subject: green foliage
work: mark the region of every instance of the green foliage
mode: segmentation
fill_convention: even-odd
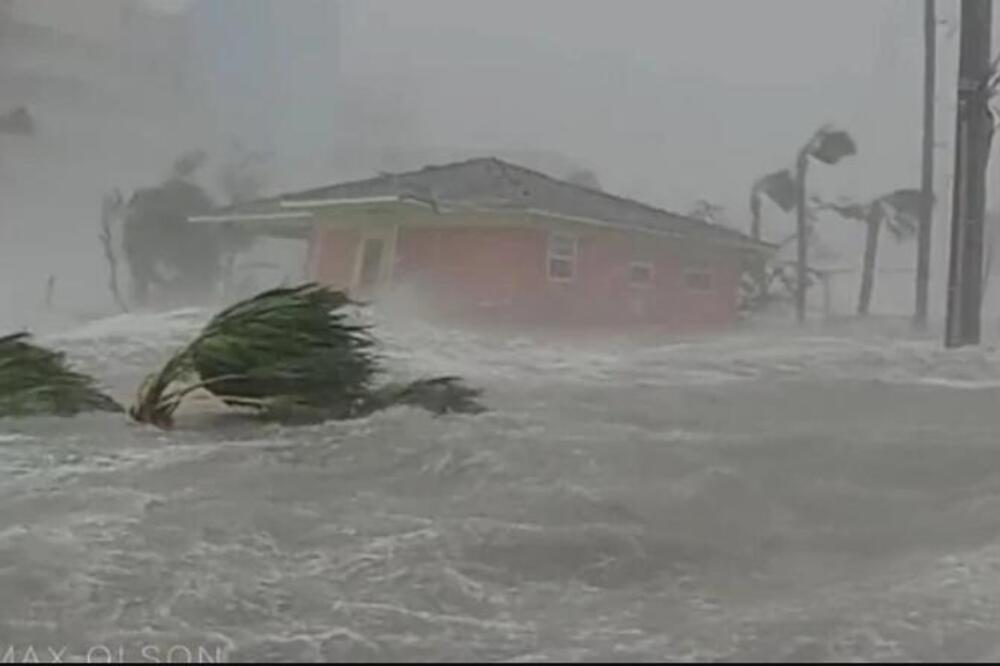
[[[183,155],[174,162],[169,179],[157,186],[136,190],[124,208],[124,221],[122,233],[124,256],[132,278],[132,299],[135,305],[144,306],[149,302],[154,289],[171,300],[178,296],[185,300],[196,301],[202,296],[212,292],[230,269],[236,253],[252,245],[252,238],[234,226],[201,225],[189,222],[187,218],[213,211],[215,204],[207,192],[193,181],[208,157],[202,151],[193,151]],[[253,197],[265,182],[259,171],[260,156],[250,154],[226,165],[222,175],[225,193],[235,201]]]
[[[458,379],[449,377],[374,388],[374,378],[381,370],[368,327],[349,323],[342,309],[352,303],[343,292],[330,290],[312,282],[297,287],[273,289],[238,303],[217,314],[190,344],[169,360],[161,370],[146,380],[130,413],[138,421],[169,428],[174,413],[186,395],[202,387],[230,405],[255,408],[264,418],[282,421],[309,421],[362,416],[393,405],[404,404],[420,406],[437,413],[482,411],[475,399],[479,393],[462,385]]]
[[[856,154],[857,148],[853,138],[846,131],[838,130],[828,127],[824,127],[817,132],[809,148],[809,154],[814,158],[826,164],[831,165],[835,164],[844,158]]]
[[[882,205],[884,206],[888,229],[899,242],[914,237],[917,233],[924,200],[922,192],[918,189],[898,189],[881,198]]]
[[[270,154],[250,151],[237,142],[232,145],[227,159],[222,166],[219,173],[219,183],[229,205],[241,203],[258,198],[268,183],[268,178],[266,174]]]
[[[799,186],[792,172],[787,169],[782,169],[763,176],[754,185],[751,196],[751,204],[755,214],[759,214],[760,199],[761,195],[767,196],[786,213],[791,211],[795,207]]]
[[[174,178],[159,186],[136,191],[127,204],[123,232],[124,255],[132,277],[134,302],[140,306],[145,304],[151,287],[158,286],[166,290],[191,293],[208,291],[219,276],[221,268],[221,243],[217,229],[188,223],[188,216],[209,212],[214,206],[206,192],[196,185]]]
[[[845,218],[867,224],[883,223],[897,241],[908,240],[916,235],[923,203],[923,195],[919,189],[901,188],[866,202],[858,202],[847,200],[832,203],[814,200],[818,209],[832,211]]]
[[[62,353],[49,350],[29,342],[29,333],[17,333],[0,338],[0,416],[55,415],[64,416],[93,411],[121,412],[122,408],[115,401],[98,390],[93,379],[69,368]]]
[[[193,365],[201,377],[212,382],[211,391],[235,404],[262,399],[272,395],[296,395],[301,403],[323,405],[330,402],[347,403],[366,395],[377,366],[370,351],[373,341],[364,327],[349,325],[338,309],[350,303],[344,294],[310,284],[299,288],[282,288],[271,290],[226,309],[211,320],[192,350]]]

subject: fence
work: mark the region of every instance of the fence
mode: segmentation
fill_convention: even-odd
[[[876,272],[871,309],[873,315],[908,317],[912,315],[915,305],[915,270],[911,268],[880,268]],[[861,268],[839,268],[826,271],[826,295],[822,284],[815,286],[810,297],[810,310],[814,313],[835,316],[853,315],[856,311],[861,279]],[[1000,329],[1000,275],[993,274],[984,282],[983,315],[983,328]],[[943,320],[946,306],[946,270],[940,269],[932,274],[930,286],[929,315],[933,320]]]

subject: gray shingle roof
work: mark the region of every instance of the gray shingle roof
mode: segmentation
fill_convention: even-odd
[[[530,169],[489,157],[436,166],[430,166],[414,171],[396,174],[382,174],[376,177],[285,194],[274,199],[302,204],[309,201],[332,203],[337,201],[378,197],[410,197],[443,207],[537,211],[565,217],[586,219],[625,229],[711,238],[755,245],[763,249],[769,246],[754,241],[745,234],[697,219],[663,210],[640,202],[564,181]]]

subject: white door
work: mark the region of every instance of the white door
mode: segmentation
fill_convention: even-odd
[[[354,297],[361,300],[369,300],[375,298],[381,289],[390,282],[395,251],[395,243],[396,237],[395,230],[377,231],[378,232],[367,231],[363,233],[356,256],[351,292]]]

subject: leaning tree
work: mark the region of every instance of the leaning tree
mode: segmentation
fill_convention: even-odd
[[[135,191],[126,203],[115,206],[122,217],[122,249],[132,284],[131,301],[140,308],[148,304],[154,287],[164,296],[186,299],[197,298],[214,290],[222,271],[222,257],[225,240],[217,229],[191,223],[189,217],[210,212],[216,206],[209,194],[195,182],[193,176],[205,161],[205,153],[195,151],[184,155],[176,161],[168,178],[159,185]]]
[[[866,227],[866,236],[863,257],[862,275],[857,310],[858,316],[868,316],[875,279],[879,238],[881,229],[885,227],[897,242],[908,240],[916,236],[919,228],[920,218],[924,205],[924,197],[920,189],[906,188],[892,191],[865,202],[843,201],[833,203],[815,202],[818,208],[832,211],[845,218],[863,223]]]
[[[807,202],[807,190],[806,179],[811,158],[830,166],[853,154],[857,151],[855,142],[849,133],[826,124],[817,130],[797,152],[794,169],[784,169],[768,174],[753,183],[750,201],[752,219],[751,233],[755,238],[760,239],[761,202],[765,196],[778,204],[785,212],[796,211],[796,241],[797,247],[796,270],[796,315],[801,323],[805,318],[805,294],[808,283],[808,230],[811,214]]]

